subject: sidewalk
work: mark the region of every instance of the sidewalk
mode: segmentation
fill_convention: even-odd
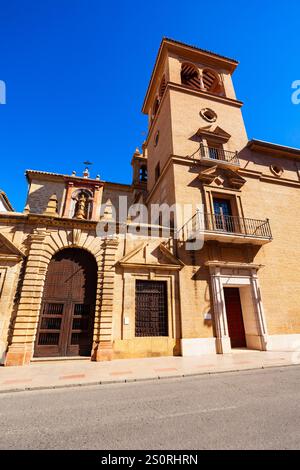
[[[107,362],[92,362],[88,359],[60,360],[41,362],[32,362],[29,366],[17,367],[0,367],[0,392],[18,391],[76,386],[126,382],[161,379],[224,372],[287,366],[300,364],[300,353],[284,352],[267,352],[244,350],[235,350],[229,355],[207,355],[199,357],[166,357],[118,360]]]

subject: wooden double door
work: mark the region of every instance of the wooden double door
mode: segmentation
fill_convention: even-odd
[[[76,249],[65,249],[56,254],[50,262],[46,277],[42,304],[38,328],[35,346],[35,357],[68,356],[90,356],[92,347],[97,279],[97,265],[93,256],[84,250]]]

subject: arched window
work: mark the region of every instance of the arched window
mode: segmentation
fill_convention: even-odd
[[[139,170],[139,181],[142,182],[147,182],[147,166],[145,165],[141,165],[140,169]]]
[[[187,63],[183,63],[181,69],[181,80],[182,84],[189,86],[194,89],[199,90],[200,90],[200,78],[198,69],[192,64]]]
[[[153,117],[155,117],[159,108],[160,102],[159,97],[156,97],[155,102],[154,100],[153,111]]]
[[[158,111],[162,97],[166,88],[166,80],[164,75],[163,77],[160,84],[158,92],[159,93],[157,97],[156,96],[152,109],[151,123],[152,122],[156,115]]]
[[[161,100],[163,96],[166,88],[166,81],[165,74],[162,78],[159,89],[159,96]]]
[[[204,90],[211,93],[216,93],[220,94],[224,92],[223,86],[220,78],[218,74],[214,71],[210,69],[204,69],[202,73],[202,80],[203,82]]]

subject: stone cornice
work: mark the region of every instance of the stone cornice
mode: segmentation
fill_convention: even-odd
[[[69,229],[81,227],[79,228],[95,229],[99,221],[95,221],[82,219],[76,219],[63,217],[51,216],[43,214],[35,214],[29,213],[27,216],[29,225],[30,224],[40,225],[49,227],[50,226],[68,226]]]
[[[239,174],[250,178],[255,178],[260,180],[274,184],[286,185],[296,187],[300,187],[300,182],[286,178],[269,175],[265,175],[261,172],[253,170],[244,169],[240,168],[239,170]]]
[[[213,260],[215,261],[209,261],[205,262],[205,266],[212,267],[233,268],[246,269],[244,268],[251,269],[256,269],[256,270],[260,269],[264,267],[264,265],[252,263],[235,262],[231,262],[221,261]]]
[[[300,149],[276,144],[268,142],[253,139],[247,143],[247,147],[254,152],[262,153],[267,154],[272,154],[272,156],[277,157],[300,160]]]
[[[201,161],[187,156],[180,156],[171,154],[162,170],[159,178],[147,196],[146,203],[150,202],[162,179],[169,166],[173,163],[178,164],[190,166],[190,165],[202,167],[203,166]],[[253,170],[244,169],[239,166],[238,173],[239,175],[252,178],[256,178],[262,181],[268,182],[274,184],[287,185],[295,187],[300,187],[300,182],[270,175],[265,175],[261,172]]]
[[[16,221],[21,221],[19,220],[25,221],[27,218],[27,214],[14,212],[2,212],[4,213],[0,213],[0,221],[3,222],[10,222],[10,223],[15,220]]]
[[[300,180],[299,182],[295,180],[269,175],[264,174],[260,171],[252,170],[240,167],[238,167],[238,174],[248,177],[260,179],[262,181],[266,181],[275,184],[285,184],[293,186],[298,187],[300,186]],[[168,163],[172,161],[177,164],[185,165],[190,166],[190,165],[199,166],[203,166],[203,162],[198,159],[194,159],[188,156],[171,155],[167,162]]]
[[[33,179],[41,180],[58,181],[63,181],[61,182],[70,181],[83,183],[96,184],[102,184],[105,182],[95,179],[87,178],[61,174],[57,173],[47,172],[35,170],[29,170],[31,169],[27,170],[26,170],[25,174],[29,183]]]
[[[117,263],[122,267],[124,268],[137,269],[155,269],[169,271],[171,270],[176,271],[181,270],[183,266],[181,265],[168,264],[148,263],[138,263],[122,262]]]
[[[20,255],[8,254],[1,254],[0,252],[0,261],[11,262],[18,262],[22,260],[23,258],[24,257]]]
[[[269,175],[263,174],[262,172],[239,167],[238,172],[239,175],[252,178],[256,178],[262,181],[268,182],[274,184],[287,185],[296,187],[300,187],[300,182],[286,178]],[[201,166],[203,165],[201,161],[197,159],[192,159],[191,157],[185,156],[171,155],[167,162],[166,167],[171,161],[178,164],[187,165]]]
[[[70,175],[66,175],[55,173],[45,172],[33,170],[27,170],[25,173],[28,181],[31,182],[32,179],[52,181],[60,181],[63,183],[74,183],[77,187],[78,185],[89,186],[102,186],[106,187],[109,186],[118,187],[120,190],[127,191],[132,189],[132,185],[126,184],[101,180],[88,178],[79,177]]]
[[[204,91],[198,91],[191,88],[185,85],[172,82],[167,82],[165,91],[161,101],[157,112],[149,128],[147,137],[144,144],[148,145],[148,143],[151,138],[157,120],[161,110],[163,101],[166,99],[167,93],[170,90],[182,91],[200,97],[232,106],[240,108],[243,106],[243,102],[222,96],[217,95]]]
[[[184,91],[185,93],[189,93],[202,98],[211,100],[219,102],[236,107],[240,108],[245,104],[241,101],[223,96],[222,96],[204,91],[196,90],[189,87],[185,85],[171,82],[168,83],[170,89],[176,90],[179,91]]]

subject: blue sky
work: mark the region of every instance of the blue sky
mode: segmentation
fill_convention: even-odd
[[[0,0],[0,79],[5,81],[7,88],[7,105],[0,105],[0,151],[1,159],[0,188],[5,190],[17,210],[23,210],[27,187],[23,172],[28,168],[69,174],[74,170],[81,174],[85,159],[93,161],[92,176],[100,174],[102,179],[127,183],[131,182],[130,160],[135,148],[143,142],[147,128],[147,118],[141,114],[142,103],[161,38],[166,36],[239,59],[240,65],[234,76],[237,97],[245,102],[243,112],[249,138],[256,138],[300,148],[300,107],[291,103],[292,82],[300,79],[300,52],[299,48],[300,2],[296,0],[286,2],[253,0],[249,2],[235,0],[207,2],[170,0],[145,2],[138,1],[66,0]]]

